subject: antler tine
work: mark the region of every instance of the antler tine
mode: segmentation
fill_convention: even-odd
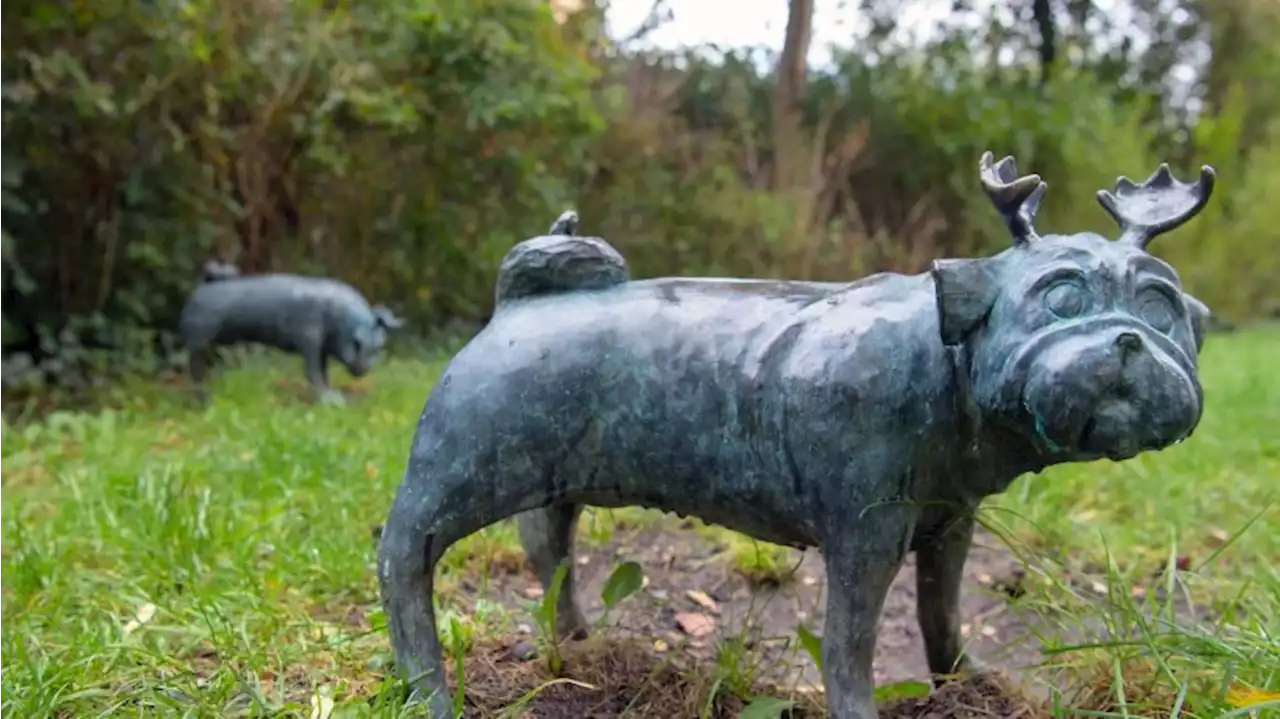
[[[550,228],[547,234],[551,236],[572,236],[576,234],[577,227],[579,220],[577,213],[571,210],[567,210],[560,215]]]
[[[985,193],[1004,219],[1016,245],[1028,244],[1039,240],[1039,236],[1032,224],[1048,186],[1037,173],[1019,177],[1015,159],[1010,155],[993,164],[994,154],[988,150],[982,156],[979,163],[980,177]]]
[[[1119,242],[1145,249],[1153,238],[1177,228],[1197,215],[1207,203],[1213,193],[1216,177],[1214,167],[1203,165],[1195,183],[1180,182],[1173,175],[1167,163],[1162,163],[1145,182],[1137,185],[1125,176],[1118,176],[1114,191],[1100,190],[1097,194],[1098,201],[1103,208],[1117,223],[1121,231]]]

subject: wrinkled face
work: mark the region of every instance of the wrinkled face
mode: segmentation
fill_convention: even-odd
[[[339,359],[354,377],[360,377],[368,373],[376,362],[386,341],[386,331],[378,321],[370,320],[353,326],[339,349]]]
[[[1119,460],[1182,441],[1196,428],[1202,413],[1203,395],[1197,372],[1197,360],[1208,309],[1185,293],[1173,268],[1143,250],[1088,233],[1048,237],[1037,243],[1014,247],[990,259],[941,261],[935,269],[945,338],[968,346],[973,395],[984,415],[1022,434],[1049,462],[1089,460],[1104,457]]]

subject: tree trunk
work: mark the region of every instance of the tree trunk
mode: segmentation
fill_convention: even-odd
[[[1051,0],[1033,0],[1033,15],[1040,39],[1039,50],[1039,59],[1041,70],[1041,76],[1040,81],[1042,86],[1049,82],[1056,57],[1056,26]]]
[[[812,257],[815,251],[814,208],[821,179],[814,177],[815,161],[821,151],[820,140],[809,137],[805,127],[806,60],[812,34],[813,0],[789,0],[789,14],[784,45],[778,64],[772,105],[772,188],[775,194],[790,201],[793,223],[786,242],[781,263],[785,273],[798,279],[809,279],[812,272]]]
[[[773,183],[775,191],[788,192],[808,184],[804,175],[810,166],[809,152],[804,137],[803,117],[806,86],[806,59],[812,35],[813,0],[790,0],[784,47],[778,65],[772,112],[773,128]]]

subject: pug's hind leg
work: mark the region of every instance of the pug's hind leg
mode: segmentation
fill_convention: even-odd
[[[398,500],[385,526],[378,550],[378,571],[380,594],[387,619],[387,625],[396,659],[396,668],[401,677],[413,687],[409,702],[425,704],[429,717],[453,717],[434,609],[434,570],[440,556],[448,544],[435,534],[419,535],[415,514],[427,515],[419,505],[407,508]]]
[[[562,562],[567,561],[567,568],[557,601],[556,633],[558,638],[582,639],[588,635],[588,626],[579,609],[576,600],[576,570],[573,554],[577,524],[582,505],[567,503],[525,512],[517,516],[518,533],[527,558],[537,574],[545,592],[551,591],[555,575]]]

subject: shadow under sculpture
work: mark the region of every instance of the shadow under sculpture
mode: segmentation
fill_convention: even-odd
[[[1215,172],[1206,165],[1195,184],[1176,181],[1165,164],[1142,185],[1123,178],[1097,198],[1121,227],[1117,242],[1092,233],[1040,236],[1032,223],[1046,186],[1037,175],[1019,177],[1012,157],[994,164],[988,151],[979,164],[981,184],[1013,234],[1013,246],[989,258],[937,260],[927,274],[879,274],[849,283],[691,278],[630,280],[624,258],[599,238],[574,237],[577,216],[566,212],[546,235],[516,245],[501,264],[493,321],[454,357],[424,405],[405,474],[381,538],[377,571],[398,668],[438,717],[451,715],[432,602],[434,566],[448,546],[491,523],[517,514],[523,547],[545,586],[571,551],[580,507],[638,505],[692,515],[772,543],[821,549],[829,583],[822,654],[826,701],[834,719],[874,718],[872,665],[877,622],[887,590],[909,551],[917,552],[919,618],[930,670],[940,675],[977,667],[962,656],[958,594],[978,503],[1022,475],[1059,463],[1128,458],[1186,440],[1200,421],[1203,397],[1196,364],[1210,310],[1183,290],[1174,268],[1144,250],[1151,239],[1190,220],[1211,197]],[[560,636],[585,633],[570,564],[559,607]]]
[[[189,296],[180,317],[179,334],[189,357],[189,368],[200,403],[208,403],[205,380],[215,347],[242,344],[260,344],[302,356],[308,383],[316,400],[326,404],[344,404],[343,395],[328,384],[328,359],[335,358],[356,378],[370,372],[384,349],[387,331],[401,328],[404,322],[383,305],[371,306],[360,292],[348,284],[334,279],[281,273],[243,276],[235,266],[211,260],[205,264],[201,281]]]

